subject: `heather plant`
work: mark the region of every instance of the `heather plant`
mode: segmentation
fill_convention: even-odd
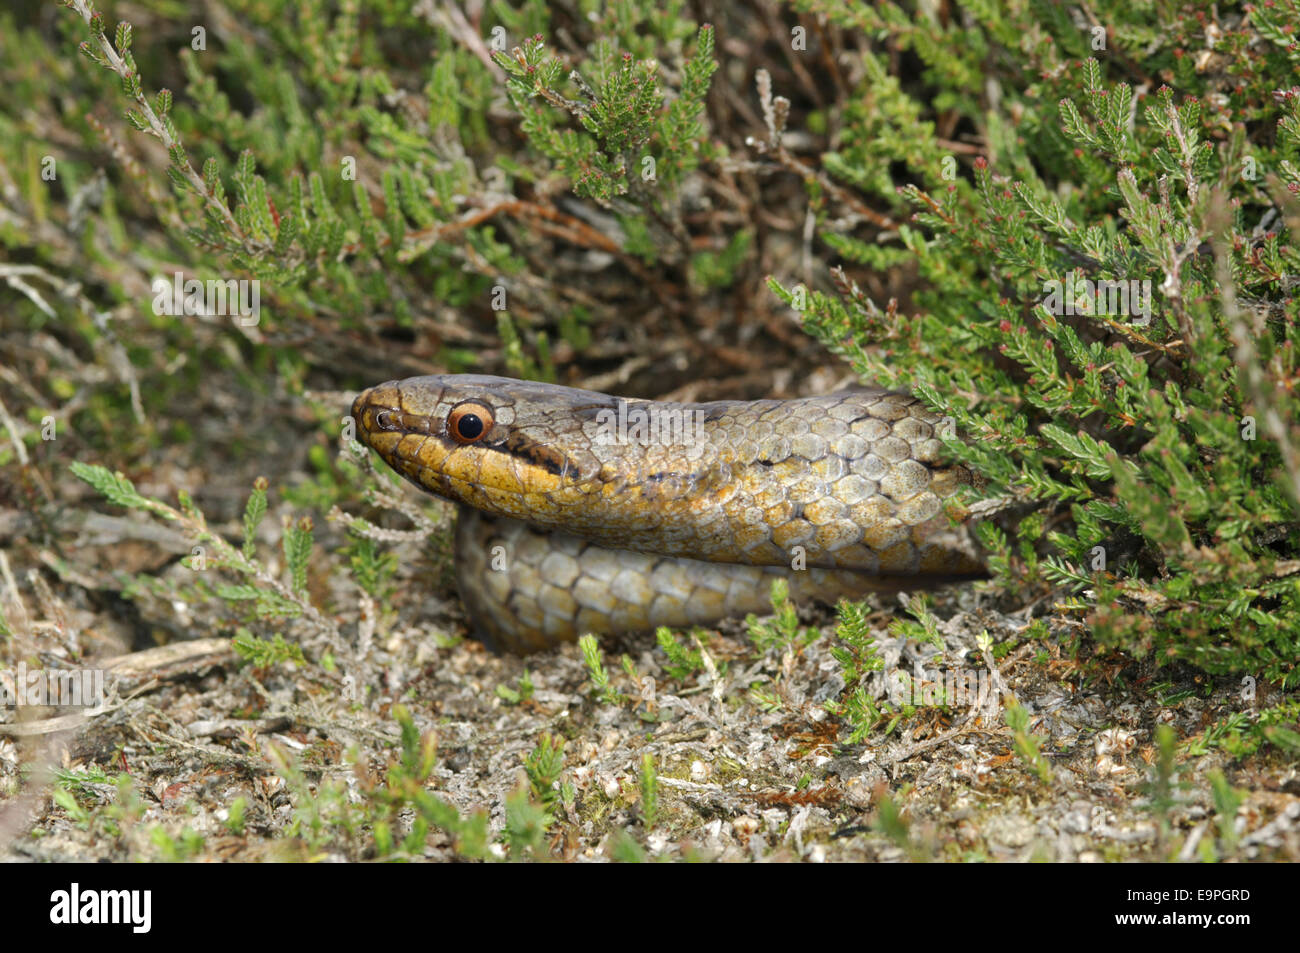
[[[45,44],[39,25],[7,12],[0,34],[17,101],[41,105],[70,96],[68,114],[0,114],[0,242],[31,263],[0,266],[13,303],[1,419],[9,424],[0,460],[36,507],[57,502],[47,470],[83,458],[109,464],[76,470],[114,503],[152,512],[204,544],[221,544],[181,486],[143,497],[118,470],[137,471],[141,456],[201,439],[205,458],[293,462],[304,449],[311,481],[283,489],[284,498],[326,516],[337,503],[358,501],[364,485],[349,449],[342,391],[331,390],[429,370],[488,370],[554,379],[556,362],[592,345],[591,325],[621,319],[621,300],[605,301],[582,280],[535,281],[554,264],[538,240],[620,259],[629,267],[684,239],[677,191],[709,149],[700,114],[715,65],[712,30],[683,17],[680,7],[613,7],[591,20],[572,99],[560,100],[529,74],[565,82],[555,48],[534,38],[550,31],[551,10],[541,3],[491,11],[476,31],[405,3],[233,3],[191,23],[181,11],[150,11],[142,29],[89,0],[68,0],[56,14],[64,49]],[[578,194],[617,212],[627,248],[552,199],[559,182],[552,164],[569,174],[590,165],[600,176]],[[273,593],[244,583],[254,567],[250,532],[243,552],[213,566],[236,577],[235,584],[197,589],[226,602],[242,622],[250,603],[264,619]],[[397,538],[355,518],[350,560],[362,591],[377,593],[375,540]],[[283,537],[293,570],[291,629],[322,616],[306,597],[304,552],[288,546],[306,535],[290,526]],[[120,576],[111,582],[132,596],[144,588],[194,594],[184,583]],[[232,314],[226,294],[251,285],[259,292],[254,309]],[[238,518],[233,505],[200,499],[213,521]],[[397,504],[424,537],[432,525],[416,508]],[[503,124],[525,138],[503,147],[493,130]],[[206,426],[230,413],[239,404],[233,429]],[[406,47],[425,50],[417,63],[397,53]],[[243,496],[244,487],[227,486],[226,502]],[[4,408],[17,397],[21,423]]]
[[[689,823],[678,795],[732,786],[749,767],[736,758],[673,754],[676,744],[751,750],[704,728],[660,726],[689,712],[856,770],[841,749],[862,743],[939,755],[953,741],[999,747],[1016,779],[1049,799],[1070,786],[1087,737],[1066,748],[1036,700],[1005,684],[1003,718],[887,700],[876,691],[901,650],[949,653],[953,605],[997,608],[979,642],[981,672],[1124,691],[1142,683],[1165,709],[1242,683],[1242,706],[1154,734],[1152,810],[1172,857],[1197,761],[1299,749],[1300,673],[1300,543],[1293,232],[1300,213],[1300,95],[1294,84],[1297,3],[1168,5],[808,0],[749,5],[544,0],[228,0],[202,4],[67,0],[0,12],[0,616],[0,660],[93,656],[102,632],[169,634],[229,637],[233,660],[176,691],[203,692],[211,731],[239,712],[239,736],[186,734],[146,695],[118,723],[143,726],[89,776],[172,780],[170,761],[283,779],[292,813],[265,814],[261,787],[230,803],[225,830],[256,831],[353,858],[573,856],[600,842],[614,859],[646,859]],[[500,373],[677,400],[794,395],[858,380],[914,392],[950,421],[938,434],[981,483],[954,511],[977,516],[993,579],[979,593],[842,605],[834,634],[821,632],[777,589],[772,619],[746,619],[747,648],[724,636],[657,632],[655,655],[584,640],[567,659],[517,663],[454,644],[465,620],[451,593],[445,506],[405,490],[357,446],[345,411],[359,386],[430,371]],[[928,836],[907,786],[876,795],[790,763],[788,804],[874,803],[877,832],[912,857],[927,856]],[[90,781],[61,784],[53,802],[76,831],[131,831],[155,845],[130,856],[203,857],[219,838],[141,823],[145,802],[104,810]],[[1202,840],[1201,855],[1241,857],[1239,774],[1224,762],[1207,791],[1217,835]],[[786,776],[767,769],[744,779],[764,805]],[[512,787],[463,775],[487,763],[519,773]],[[12,795],[18,778],[0,747],[0,789]],[[641,748],[606,750],[632,722]],[[502,795],[488,812],[462,798],[489,789]],[[781,850],[819,835],[792,822]],[[624,833],[636,800],[645,838]],[[305,747],[258,746],[269,731]],[[513,730],[541,718],[522,749]]]
[[[1300,473],[1297,455],[1292,232],[1300,189],[1300,96],[1290,83],[1299,13],[1290,1],[1224,12],[1209,3],[1168,10],[1103,1],[1084,12],[1057,3],[925,5],[802,0],[758,20],[721,11],[706,23],[684,3],[490,3],[472,24],[454,4],[235,0],[195,16],[173,8],[68,2],[0,18],[0,63],[12,104],[0,110],[0,277],[6,304],[0,386],[0,503],[37,514],[31,538],[70,584],[68,533],[56,515],[85,479],[111,500],[206,538],[234,582],[194,588],[223,603],[245,641],[316,629],[342,644],[323,586],[307,585],[311,551],[346,565],[385,628],[392,620],[395,530],[339,515],[383,493],[347,453],[346,395],[362,384],[430,370],[487,370],[575,383],[579,365],[610,390],[695,392],[702,376],[720,379],[719,396],[756,396],[773,353],[800,375],[830,349],[866,381],[913,391],[954,423],[942,433],[953,455],[982,474],[977,511],[998,595],[1040,607],[1050,632],[1085,633],[1105,650],[1297,685]],[[312,539],[308,512],[295,511],[280,540],[287,575],[259,560],[252,522],[242,550],[220,542],[265,465],[279,499],[354,530],[349,541]],[[839,658],[858,686],[872,658],[860,615],[850,618]],[[806,643],[790,607],[752,629],[761,649]],[[233,283],[256,282],[261,294],[251,314],[210,307]],[[203,291],[177,311],[158,307],[176,275]],[[177,483],[187,461],[211,482],[193,505]],[[148,586],[139,574],[100,580],[131,598]],[[431,538],[433,518],[382,499]],[[223,459],[257,461],[252,473],[212,465]],[[881,714],[859,697],[862,725]]]
[[[1300,15],[1291,3],[1252,8],[1237,17],[1215,19],[1209,9],[1160,22],[1155,10],[1106,3],[1093,27],[1072,23],[1055,4],[972,5],[959,20],[905,19],[899,5],[798,4],[847,27],[891,31],[902,49],[922,62],[929,110],[870,52],[864,82],[848,100],[841,144],[824,158],[827,171],[888,208],[899,224],[895,236],[861,236],[824,213],[821,236],[844,259],[827,294],[773,278],[772,289],[801,310],[805,327],[870,381],[910,389],[956,422],[949,449],[989,479],[983,496],[1031,506],[1008,528],[991,519],[982,532],[1001,585],[1024,593],[1057,585],[1075,594],[1064,605],[1101,644],[1166,661],[1182,658],[1210,672],[1249,672],[1291,687],[1300,684],[1300,460],[1296,457],[1295,250],[1288,237],[1297,214],[1297,95],[1288,85]],[[878,303],[861,289],[850,268],[906,263],[921,280],[910,308]],[[981,131],[986,145],[975,153],[937,128]],[[979,75],[998,88],[997,109],[973,94]]]

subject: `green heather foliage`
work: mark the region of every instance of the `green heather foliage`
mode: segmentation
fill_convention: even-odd
[[[843,271],[835,272],[835,292],[810,294],[804,326],[869,380],[914,391],[956,422],[952,453],[989,479],[985,496],[1037,503],[1039,513],[1016,524],[1011,539],[994,524],[984,532],[1003,584],[1022,589],[1041,579],[1081,594],[1070,603],[1098,641],[1162,659],[1184,658],[1212,672],[1248,672],[1300,686],[1300,421],[1293,286],[1300,257],[1288,238],[1300,212],[1300,91],[1292,88],[1300,12],[1294,2],[1256,6],[1235,31],[1209,27],[1209,6],[1180,10],[1109,2],[1090,8],[1100,35],[1053,3],[963,4],[963,16],[944,23],[910,20],[899,5],[798,3],[853,28],[890,32],[925,65],[928,107],[888,73],[884,57],[867,56],[865,83],[848,99],[842,143],[824,159],[830,173],[888,206],[899,224],[894,242],[867,242],[825,223],[822,237],[848,261],[878,267],[907,258],[924,284],[909,311],[880,307]],[[1151,289],[1150,306],[1117,315],[1083,280],[1131,282]],[[976,156],[936,134],[936,113],[951,127],[979,129],[988,147]],[[799,289],[773,281],[772,288],[797,306]],[[981,92],[998,88],[996,110]]]
[[[1294,227],[1300,212],[1300,88],[1295,88],[1297,0],[1226,10],[1222,4],[955,0],[948,4],[803,0],[735,10],[650,0],[493,0],[471,24],[460,5],[395,0],[231,0],[207,5],[70,1],[0,14],[0,265],[0,418],[0,505],[38,509],[55,503],[73,471],[112,501],[204,537],[216,565],[239,583],[207,588],[262,640],[333,626],[312,585],[324,555],[312,532],[334,505],[355,513],[365,484],[355,464],[333,457],[347,390],[435,368],[562,377],[576,365],[603,372],[636,355],[656,374],[680,356],[696,379],[718,368],[680,343],[706,338],[744,344],[794,305],[807,331],[869,381],[914,392],[954,421],[949,449],[982,475],[994,589],[1052,612],[1047,628],[1139,655],[1300,686],[1300,390],[1297,381]],[[200,279],[260,279],[257,321],[155,312],[152,281],[178,271]],[[254,539],[268,507],[264,471],[281,499],[318,514],[281,524],[282,575]],[[862,616],[845,615],[836,653],[854,688],[876,662]],[[361,590],[381,599],[394,571],[371,537],[343,551]],[[751,629],[761,646],[796,649],[804,639],[791,608]],[[595,643],[583,647],[597,699],[620,702]],[[171,484],[182,472],[223,485],[200,509]],[[690,676],[698,661],[672,637],[674,678]],[[204,517],[245,530],[242,548],[225,543]],[[545,814],[520,819],[522,846],[545,831]],[[864,725],[880,716],[865,696],[846,699]],[[225,473],[223,461],[250,460],[282,469]],[[1104,281],[1120,282],[1127,297],[1090,294]],[[43,514],[41,546],[62,545]],[[806,359],[785,328],[790,360]],[[48,416],[62,439],[41,439]]]

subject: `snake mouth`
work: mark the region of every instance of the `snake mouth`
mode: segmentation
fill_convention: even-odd
[[[360,435],[367,435],[382,429],[379,416],[396,409],[397,390],[391,383],[378,385],[362,391],[353,402],[351,409],[351,415],[356,424]]]

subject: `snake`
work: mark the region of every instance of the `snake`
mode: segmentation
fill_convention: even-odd
[[[982,486],[975,471],[949,460],[939,429],[947,422],[909,394],[869,387],[807,398],[682,403],[621,397],[559,385],[478,374],[447,374],[390,381],[362,391],[351,408],[356,438],[413,485],[457,504],[453,559],[457,586],[475,636],[495,651],[525,654],[591,635],[710,625],[726,618],[771,612],[772,582],[784,578],[792,600],[832,603],[869,594],[929,588],[987,575],[960,490]]]

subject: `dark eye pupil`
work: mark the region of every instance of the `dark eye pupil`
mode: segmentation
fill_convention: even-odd
[[[467,413],[460,417],[456,425],[459,436],[466,440],[474,440],[481,436],[484,430],[484,424],[478,415]]]

